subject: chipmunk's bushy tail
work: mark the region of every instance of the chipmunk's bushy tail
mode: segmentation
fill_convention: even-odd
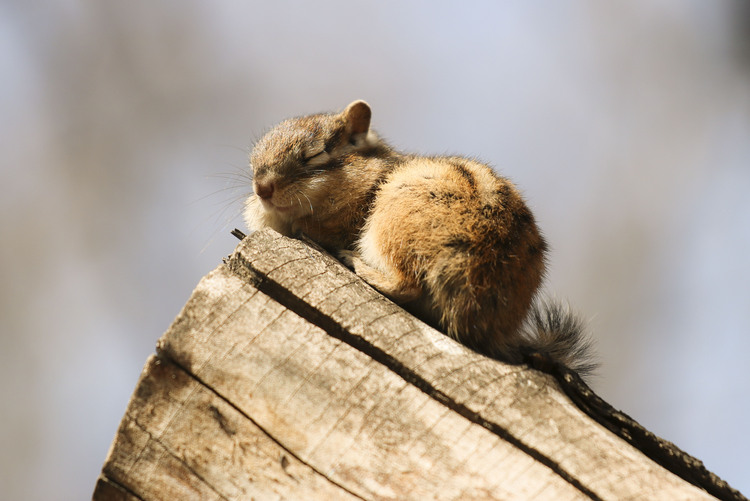
[[[554,363],[560,364],[578,373],[583,377],[590,376],[599,365],[592,353],[593,349],[591,340],[585,330],[583,321],[565,305],[551,299],[537,299],[532,305],[526,320],[521,330],[523,350],[527,356],[539,357]]]

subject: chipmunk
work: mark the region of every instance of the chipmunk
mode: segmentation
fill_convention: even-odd
[[[516,187],[508,179],[498,176],[488,165],[464,157],[428,157],[401,153],[393,149],[370,128],[371,108],[365,101],[353,101],[343,112],[311,115],[285,120],[270,130],[255,144],[250,156],[254,193],[246,200],[244,217],[249,230],[269,227],[289,237],[301,232],[338,257],[369,284],[422,319],[478,352],[513,363],[527,362],[538,356],[584,374],[593,368],[580,322],[562,306],[535,299],[545,274],[547,245],[531,212]]]

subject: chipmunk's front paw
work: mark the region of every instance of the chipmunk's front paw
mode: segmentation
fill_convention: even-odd
[[[343,264],[352,269],[354,269],[357,262],[360,261],[358,254],[354,251],[347,250],[343,250],[338,252],[338,258]]]

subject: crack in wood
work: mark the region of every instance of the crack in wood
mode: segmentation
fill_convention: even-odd
[[[444,499],[506,497],[561,499],[710,498],[709,493],[728,499],[745,499],[693,459],[602,401],[574,374],[536,359],[514,367],[479,356],[425,326],[379,294],[319,248],[265,230],[245,241],[225,263],[204,278],[159,344],[141,376],[95,488],[95,499],[139,500],[165,497],[163,493],[201,492],[206,498],[235,497],[237,493],[299,494],[347,499],[440,497]]]
[[[227,435],[232,436],[236,434],[236,430],[229,424],[226,418],[215,405],[210,405],[209,410],[215,420],[216,420],[220,427]]]
[[[418,374],[416,370],[405,366],[394,356],[349,331],[329,314],[323,313],[253,265],[242,253],[236,253],[225,263],[235,275],[248,280],[262,292],[324,331],[374,359],[442,404],[447,406],[466,418],[481,425],[547,466],[582,492],[593,499],[598,499],[596,495],[545,454],[526,444],[499,425],[481,418],[480,411],[472,410],[456,402]],[[688,482],[721,499],[748,501],[743,495],[713,473],[707,470],[702,462],[686,453],[673,444],[656,436],[627,415],[615,409],[595,394],[577,374],[563,366],[532,359],[527,362],[532,368],[549,374],[555,378],[563,391],[577,407],[595,421],[642,452],[656,463]],[[309,247],[320,252],[320,258],[328,265],[333,266],[341,264],[319,246],[303,236],[301,240]],[[373,298],[355,306],[355,310],[377,299]],[[346,287],[355,281],[340,287]]]
[[[157,357],[176,366],[187,375],[224,402],[253,424],[262,433],[290,456],[294,458],[301,464],[307,467],[333,485],[352,496],[358,499],[366,500],[361,496],[337,482],[321,471],[302,459],[270,433],[249,415],[236,405],[232,401],[189,370],[173,357],[165,350],[161,350],[157,348]]]
[[[593,419],[612,432],[641,451],[657,463],[686,481],[703,489],[710,494],[720,499],[740,501],[748,501],[742,494],[713,473],[707,470],[702,462],[683,451],[674,444],[655,435],[625,413],[616,409],[593,392],[577,373],[562,366],[556,366],[554,374],[564,392],[578,407]]]
[[[229,499],[220,492],[216,487],[200,474],[183,458],[176,453],[162,441],[160,436],[155,436],[147,427],[142,425],[135,417],[130,417],[131,422],[136,425],[139,429],[147,435],[149,440],[159,445],[164,451],[181,464],[191,473],[219,497],[224,500],[229,501]]]
[[[108,486],[109,488],[121,491],[135,499],[142,501],[147,501],[128,487],[117,480],[109,476],[103,471],[98,478],[93,497],[95,499],[103,499],[102,491]]]
[[[480,425],[550,469],[567,482],[592,500],[601,500],[599,496],[567,471],[555,461],[534,448],[524,443],[497,423],[487,421],[478,413],[461,404],[454,401],[447,395],[437,389],[413,370],[400,363],[396,358],[358,336],[352,334],[343,326],[330,316],[314,308],[278,282],[256,268],[242,254],[236,253],[227,263],[228,268],[238,276],[249,279],[256,288],[312,324],[320,328],[333,337],[342,341],[383,365],[410,384],[429,396],[470,421]]]

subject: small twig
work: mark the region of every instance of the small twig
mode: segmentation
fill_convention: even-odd
[[[235,229],[231,231],[231,234],[240,240],[243,240],[246,236],[247,235],[238,229],[236,227]]]

